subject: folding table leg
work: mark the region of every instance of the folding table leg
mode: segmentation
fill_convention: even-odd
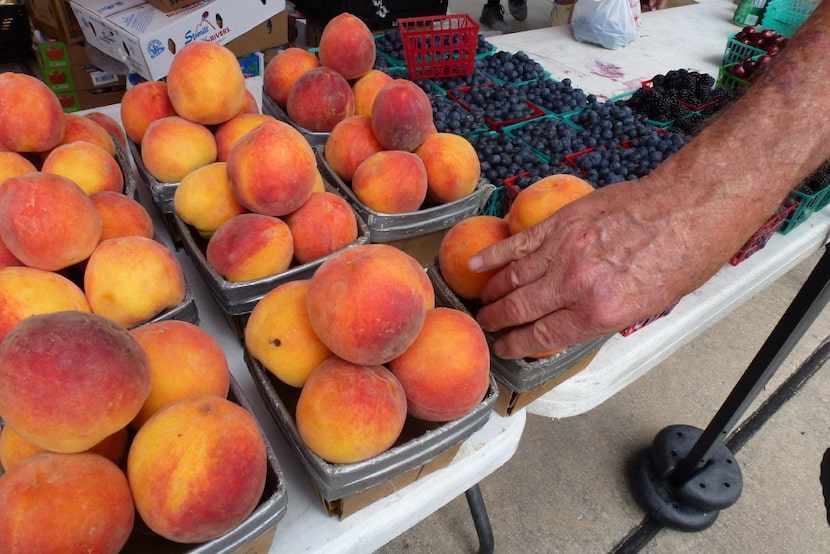
[[[473,520],[479,540],[479,554],[492,554],[494,551],[494,538],[491,524],[487,513],[486,508],[479,484],[476,484],[465,492],[467,501]]]

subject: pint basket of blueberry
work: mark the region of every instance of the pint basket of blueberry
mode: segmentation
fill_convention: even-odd
[[[397,20],[406,64],[412,79],[437,78],[471,74],[474,70],[478,40],[479,25],[467,14],[436,16],[401,18]]]

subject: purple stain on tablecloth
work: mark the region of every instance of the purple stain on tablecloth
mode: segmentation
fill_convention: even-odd
[[[594,64],[596,69],[591,70],[591,73],[606,78],[617,81],[622,80],[625,76],[620,67],[614,64],[599,60],[595,60]]]

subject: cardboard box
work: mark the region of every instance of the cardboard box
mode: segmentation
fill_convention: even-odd
[[[91,64],[77,65],[73,64],[68,66],[47,68],[42,68],[42,79],[53,92],[74,91],[82,91],[105,88],[126,87],[126,76],[106,72]]]
[[[514,391],[498,380],[498,375],[496,381],[499,389],[499,393],[494,407],[494,411],[503,416],[510,416],[515,412],[529,405],[529,404],[580,372],[586,368],[597,354],[599,347],[569,368],[563,373],[543,384],[527,391]]]
[[[68,44],[62,41],[55,40],[43,41],[34,36],[32,42],[35,47],[37,56],[37,60],[41,68],[46,69],[50,69],[56,67],[67,67],[74,64],[79,65],[87,64],[90,61],[85,50],[83,43],[78,43]]]
[[[70,6],[78,21],[85,41],[102,52],[118,60],[119,45],[116,31],[108,21],[108,17],[126,9],[143,4],[143,0],[118,0],[111,2],[104,0],[71,0]]]
[[[168,13],[181,8],[185,7],[198,1],[199,0],[147,0],[147,3],[152,5],[162,11]]]
[[[284,10],[279,13],[265,20],[240,36],[230,41],[226,45],[236,56],[241,57],[251,53],[263,51],[289,43],[288,28],[288,11]]]
[[[69,0],[26,0],[26,6],[32,23],[53,38],[70,44],[83,41],[84,37],[80,24],[70,6]]]
[[[67,91],[56,93],[65,113],[69,113],[119,103],[127,87],[114,87],[112,88],[96,89],[84,91]]]
[[[98,28],[85,24],[88,19],[85,5],[96,0],[72,0],[72,5],[81,24],[87,41],[118,60],[123,62],[133,71],[150,80],[157,80],[166,76],[176,51],[190,43],[198,40],[215,42],[224,45],[268,19],[285,10],[285,0],[203,0],[167,14],[146,3],[109,15]]]

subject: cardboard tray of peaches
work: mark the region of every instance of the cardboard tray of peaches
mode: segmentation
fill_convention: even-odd
[[[200,544],[184,544],[171,541],[152,532],[138,522],[124,548],[121,550],[122,554],[143,554],[147,552],[154,552],[158,554],[231,554],[241,551],[248,544],[275,528],[284,516],[287,508],[287,494],[285,478],[275,454],[267,440],[265,440],[268,461],[266,471],[265,487],[258,505],[248,517],[234,529],[220,537]],[[228,398],[241,406],[253,414],[252,408],[242,392],[236,380],[231,376]],[[0,418],[0,430],[4,423]],[[0,466],[0,476],[4,469]]]
[[[389,449],[380,454],[361,462],[338,464],[327,462],[311,450],[301,438],[294,417],[295,410],[300,390],[283,383],[272,374],[246,350],[245,359],[250,373],[265,403],[286,439],[297,453],[319,493],[327,500],[336,500],[362,492],[427,463],[466,439],[485,424],[494,408],[499,391],[491,375],[489,388],[481,402],[465,415],[454,420],[442,423],[430,423],[407,416],[402,433],[395,444]]]
[[[513,360],[503,359],[491,354],[491,370],[495,378],[510,390],[516,392],[525,392],[543,385],[549,381],[562,375],[571,367],[592,353],[608,340],[610,335],[568,347],[550,356],[536,359],[528,358]],[[441,305],[457,309],[474,316],[478,308],[470,302],[461,300],[444,281],[436,260],[427,264],[427,274],[432,282],[436,297],[436,305]],[[491,348],[495,340],[493,333],[484,333]]]
[[[214,298],[227,315],[237,316],[249,313],[260,299],[268,292],[279,285],[289,281],[309,278],[320,265],[334,253],[303,264],[297,264],[278,274],[253,280],[233,282],[225,279],[207,262],[206,251],[208,240],[201,236],[193,227],[182,220],[176,213],[172,214],[176,229],[180,236],[183,247],[202,276]],[[365,221],[355,212],[357,223],[357,237],[355,241],[343,248],[348,248],[360,244],[369,243],[369,230]],[[336,193],[328,183],[324,182],[327,191]]]
[[[428,200],[419,210],[411,212],[392,214],[375,211],[359,200],[349,185],[340,178],[325,159],[324,149],[320,147],[314,148],[318,161],[318,167],[326,180],[334,185],[340,195],[344,196],[366,222],[369,228],[371,242],[381,243],[410,238],[445,229],[466,218],[481,213],[495,187],[484,179],[480,179],[472,193],[460,199],[442,204],[430,204]]]
[[[136,166],[146,183],[153,202],[158,208],[162,214],[169,214],[173,212],[173,198],[179,183],[162,183],[152,176],[143,163],[139,145],[129,140],[129,148]]]

